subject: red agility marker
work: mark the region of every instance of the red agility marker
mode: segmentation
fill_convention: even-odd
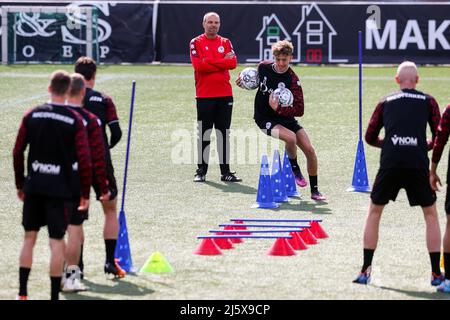
[[[291,256],[296,254],[295,252],[288,242],[285,238],[278,238],[273,245],[269,250],[267,254],[269,255],[280,256]]]
[[[243,243],[244,241],[243,239],[239,238],[230,238],[230,241],[233,243]],[[234,230],[236,229],[232,226],[226,226],[225,225],[224,230]]]
[[[310,229],[304,229],[300,234],[305,243],[309,245],[313,245],[318,244],[318,242],[316,238],[309,230]]]
[[[317,221],[313,221],[310,224],[311,226],[310,230],[317,239],[329,238],[327,237],[329,237],[327,233],[325,231],[320,225]]]
[[[213,239],[209,238],[205,239],[204,238],[193,253],[199,255],[221,255],[222,253],[220,249],[216,244]]]

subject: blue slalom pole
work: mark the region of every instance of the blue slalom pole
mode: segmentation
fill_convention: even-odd
[[[236,227],[241,228],[246,227],[265,228],[297,228],[301,229],[306,228],[311,228],[311,226],[305,226],[285,225],[269,225],[265,224],[261,225],[257,224],[233,224],[229,223],[231,224],[219,224],[219,227]],[[232,230],[237,230],[235,229],[234,229]]]
[[[214,239],[227,238],[225,239],[234,238],[234,239],[237,238],[256,239],[277,239],[279,238],[290,239],[293,237],[291,236],[265,236],[255,235],[257,236],[249,235],[209,235],[205,236],[197,236],[197,239]]]
[[[119,233],[115,250],[115,257],[118,261],[119,265],[127,272],[135,272],[138,270],[133,267],[130,248],[126,220],[125,211],[125,201],[126,187],[129,156],[131,140],[131,135],[132,123],[134,106],[135,94],[136,82],[137,81],[133,80],[132,85],[132,91],[130,107],[130,111],[128,129],[127,145],[125,163],[123,186],[122,195],[121,208],[119,216]]]
[[[362,32],[358,30],[358,54],[359,74],[358,78],[359,80],[359,142],[362,142]]]
[[[280,233],[293,232],[297,232],[301,231],[300,228],[292,229],[284,229],[280,228],[282,229],[268,230],[210,230],[207,232],[213,233],[232,234],[243,234],[262,233]]]
[[[347,191],[352,192],[370,192],[371,190],[368,182],[366,162],[365,157],[364,146],[362,138],[362,31],[358,31],[358,52],[359,74],[359,137],[354,168],[353,176],[352,181],[352,186],[347,189]]]
[[[128,128],[127,146],[125,163],[124,176],[122,195],[121,208],[121,213],[124,212],[125,200],[126,189],[127,175],[129,159],[129,153],[131,141],[131,135],[132,123],[134,107],[135,93],[136,82],[137,81],[133,80],[132,85],[132,93],[130,107],[129,123]]]
[[[250,218],[231,218],[230,221],[234,221],[251,222],[310,222],[314,221],[321,222],[323,221],[320,219],[260,219],[254,218],[256,219]],[[237,223],[235,226],[240,226],[242,225]]]

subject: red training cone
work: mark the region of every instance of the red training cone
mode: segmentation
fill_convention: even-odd
[[[234,248],[232,243],[229,238],[215,238],[214,241],[217,246],[221,249],[232,249]],[[217,235],[224,235],[224,233],[217,233]]]
[[[313,245],[318,243],[318,242],[315,236],[310,232],[309,228],[305,228],[300,234],[305,243],[309,245]]]
[[[271,248],[269,250],[267,254],[269,255],[280,256],[291,256],[296,254],[295,252],[288,242],[286,238],[277,238],[275,242]]]
[[[308,247],[304,241],[301,236],[301,232],[295,232],[293,233],[298,240],[299,246],[298,244],[298,249],[295,250],[307,250],[308,248]]]
[[[317,239],[327,238],[329,237],[322,227],[320,225],[318,221],[314,221],[310,222],[310,224],[311,227],[310,230]]]
[[[221,255],[222,253],[220,249],[215,243],[212,238],[206,238],[202,240],[202,242],[197,246],[196,250],[192,253],[199,255]]]
[[[247,230],[247,228],[244,224],[244,226],[235,226],[234,229],[237,230]],[[244,235],[250,235],[253,233],[249,232],[241,232],[237,234]],[[238,224],[243,224],[243,221],[235,221],[235,224],[240,225]]]
[[[230,238],[229,240],[233,243],[242,243],[245,241],[241,238]],[[225,225],[224,230],[234,230],[236,229],[232,226],[226,226]],[[229,234],[232,235],[238,235],[236,234]]]
[[[289,235],[293,237],[287,241],[291,246],[294,250],[299,250],[300,246],[300,244],[298,238],[296,234],[296,232],[291,232]]]

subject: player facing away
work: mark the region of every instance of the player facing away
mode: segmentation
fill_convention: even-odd
[[[436,194],[431,188],[429,180],[429,160],[426,152],[432,149],[440,117],[439,107],[436,101],[432,96],[416,90],[416,86],[419,79],[416,66],[413,62],[405,61],[399,65],[395,79],[401,89],[385,97],[378,103],[371,118],[364,138],[368,144],[381,148],[380,166],[373,187],[365,225],[363,244],[363,264],[360,274],[353,282],[367,285],[370,281],[373,256],[377,246],[380,220],[384,207],[390,200],[395,201],[400,189],[405,188],[410,206],[421,206],[424,215],[426,227],[426,243],[430,258],[432,271],[431,282],[433,286],[439,285],[443,280],[439,265],[441,244],[439,222],[436,207]],[[426,132],[428,122],[432,133],[432,139],[427,141]],[[385,131],[384,139],[379,137],[380,130],[384,127]]]
[[[13,151],[15,178],[18,197],[24,202],[22,224],[25,230],[24,242],[20,256],[19,282],[20,287],[17,299],[24,300],[28,299],[27,285],[32,263],[34,247],[40,227],[47,225],[48,229],[51,254],[50,263],[51,299],[55,300],[59,299],[61,280],[61,271],[63,270],[65,246],[63,238],[67,227],[69,215],[73,205],[78,206],[78,210],[87,210],[89,205],[89,192],[92,176],[91,162],[87,134],[81,117],[64,106],[67,92],[70,84],[70,75],[64,71],[55,71],[51,76],[49,90],[51,97],[50,101],[27,112],[22,120]],[[78,183],[80,199],[75,204],[73,200],[73,183]],[[27,173],[25,178],[24,157],[24,151],[29,146],[27,161]],[[71,174],[74,163],[78,166],[78,175]]]
[[[87,130],[93,170],[93,176],[96,180],[95,182],[100,188],[102,195],[99,200],[104,201],[109,200],[109,191],[107,186],[105,153],[105,149],[102,129],[100,120],[93,114],[82,107],[86,89],[83,76],[75,73],[70,76],[71,81],[67,97],[67,107],[78,114],[83,118]],[[88,219],[88,210],[79,210],[74,206],[69,219],[67,244],[65,257],[67,266],[63,274],[63,286],[62,291],[67,292],[75,292],[87,290],[81,282],[81,271],[78,265],[83,237],[83,222]],[[76,184],[74,187],[74,201],[76,198],[76,191],[80,189]],[[76,166],[73,166],[73,173],[78,174]]]
[[[448,140],[450,133],[450,103],[445,109],[439,124],[433,150],[430,174],[430,182],[433,190],[438,191],[438,185],[442,186],[439,176],[437,174],[437,167],[442,155],[443,150]],[[450,165],[447,170],[447,184],[445,204],[445,210],[447,219],[445,232],[443,239],[443,248],[445,275],[445,281],[440,284],[436,289],[441,292],[450,293],[450,189],[449,185],[450,179]],[[448,160],[450,164],[450,154]]]
[[[298,122],[295,118],[303,116],[304,112],[304,104],[303,93],[299,78],[290,66],[293,52],[293,46],[288,40],[282,40],[272,45],[272,51],[274,58],[273,62],[265,61],[261,62],[258,67],[259,80],[260,84],[255,97],[254,108],[254,119],[258,127],[267,135],[280,139],[285,142],[286,151],[294,173],[296,182],[300,186],[304,188],[307,184],[303,176],[297,161],[297,147],[299,147],[305,155],[307,160],[307,168],[309,176],[311,193],[311,199],[318,201],[326,200],[326,196],[322,195],[318,188],[318,163],[315,150],[304,128]],[[280,105],[277,97],[272,93],[278,88],[288,88],[294,96],[293,105],[291,106]],[[237,76],[236,83],[239,87],[243,87],[239,75]]]
[[[104,267],[104,272],[119,277],[124,277],[126,273],[115,260],[114,256],[118,235],[119,227],[117,215],[117,196],[118,192],[110,150],[120,141],[122,133],[119,122],[115,105],[110,97],[93,89],[95,85],[96,75],[97,70],[95,61],[88,57],[80,57],[75,64],[75,72],[80,74],[85,78],[86,92],[82,106],[98,117],[101,121],[104,139],[108,187],[110,194],[110,200],[101,202],[105,218],[104,223],[103,234],[105,243],[106,259]],[[96,178],[93,185],[98,201],[102,195],[101,186],[96,183]],[[82,272],[83,270],[83,247],[82,245],[79,265]],[[109,143],[106,131],[106,126],[109,126],[110,136]]]

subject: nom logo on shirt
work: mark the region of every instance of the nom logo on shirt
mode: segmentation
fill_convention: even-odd
[[[32,168],[34,172],[38,172],[42,174],[59,175],[60,173],[60,169],[61,169],[60,165],[49,164],[41,163],[36,160],[32,163]]]
[[[415,137],[400,137],[396,135],[394,135],[391,139],[395,147],[396,145],[403,146],[417,146],[418,144],[417,138]]]

